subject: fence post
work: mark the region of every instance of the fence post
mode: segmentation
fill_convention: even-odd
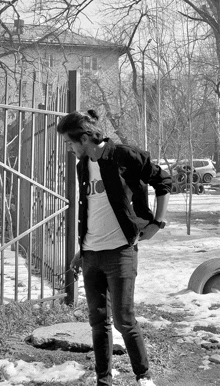
[[[74,281],[73,272],[69,270],[70,263],[76,251],[77,243],[77,231],[76,222],[77,218],[76,191],[76,158],[71,152],[67,152],[67,158],[66,167],[67,185],[66,187],[67,197],[70,203],[66,215],[66,275],[65,280],[67,297],[66,298],[66,303],[76,305],[78,298],[78,282]],[[69,113],[75,110],[80,110],[80,75],[78,71],[69,71],[69,80],[68,111]]]

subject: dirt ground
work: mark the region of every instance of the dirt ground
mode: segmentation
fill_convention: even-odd
[[[158,330],[149,325],[145,325],[142,329],[149,355],[150,364],[154,380],[157,386],[201,386],[220,385],[220,364],[210,363],[209,369],[206,370],[200,367],[207,353],[205,349],[195,343],[190,344],[188,343],[182,344],[178,343],[178,337],[172,328],[176,321],[180,319],[180,315],[170,314],[165,315],[158,311],[156,306],[144,306],[142,304],[137,307],[137,315],[145,316],[153,320],[155,316],[172,319],[172,326]],[[18,337],[12,336],[8,341],[6,352],[1,352],[0,358],[13,358],[13,360],[21,359],[26,362],[31,362],[35,361],[44,363],[49,367],[55,364],[60,364],[72,360],[84,365],[86,371],[82,379],[64,385],[71,385],[82,386],[86,385],[95,386],[94,378],[94,356],[93,352],[85,353],[77,353],[58,349],[50,350],[36,348],[25,343],[23,337]],[[113,355],[113,368],[119,373],[114,379],[113,385],[124,386],[135,386],[134,376],[131,370],[129,359],[127,354],[121,355]],[[46,382],[39,385],[44,386],[63,386],[63,384],[54,382],[50,383]],[[27,386],[34,386],[37,384],[33,382]]]
[[[194,341],[190,342],[181,342],[176,330],[177,324],[187,319],[188,315],[184,308],[182,312],[171,312],[161,309],[166,300],[169,292],[179,293],[177,292],[186,289],[190,274],[197,265],[208,257],[220,257],[220,248],[213,245],[210,249],[204,241],[210,238],[214,242],[219,235],[220,225],[220,189],[218,185],[219,179],[217,179],[217,187],[210,190],[202,197],[198,196],[199,205],[196,205],[196,196],[194,199],[195,205],[191,220],[192,232],[190,236],[186,234],[186,219],[184,206],[176,205],[174,195],[167,216],[169,226],[165,232],[158,234],[156,246],[154,252],[154,258],[149,259],[148,274],[148,285],[149,291],[143,291],[143,284],[146,279],[144,275],[144,255],[146,246],[142,245],[139,269],[141,273],[137,283],[136,306],[136,315],[147,319],[150,323],[141,324],[142,329],[149,355],[150,364],[154,380],[157,386],[201,386],[220,385],[220,363],[207,362],[207,358],[214,354],[220,355],[220,346],[216,344],[208,350]],[[85,353],[77,353],[58,349],[50,350],[37,349],[26,343],[23,336],[12,336],[7,341],[7,347],[0,351],[0,358],[22,359],[27,362],[42,361],[49,366],[62,363],[69,360],[74,360],[84,365],[86,369],[85,377],[74,382],[75,386],[90,385],[95,385],[93,378],[94,374],[94,359],[93,352]],[[135,382],[127,353],[113,356],[113,368],[119,373],[114,378],[114,385],[125,386],[134,386]],[[164,271],[161,280],[160,271],[154,263],[162,256],[160,248],[164,248],[164,252],[169,251],[172,245],[172,256],[176,256],[171,266]],[[187,268],[187,276],[180,266],[181,245],[187,248],[192,263]],[[189,242],[195,245],[199,241],[199,254],[193,249],[194,255],[192,255]],[[220,295],[217,294],[215,306],[213,306],[213,313],[220,308]],[[159,320],[168,321],[168,324],[164,323],[160,328],[156,328],[153,322]],[[215,331],[220,340],[220,327]],[[173,277],[180,275],[174,284]],[[173,276],[168,274],[173,269]],[[149,274],[149,269],[152,269],[153,274]],[[187,252],[184,259],[187,263]],[[169,258],[164,254],[165,261]],[[154,281],[150,276],[157,277]],[[34,386],[33,382],[28,386]],[[158,291],[154,290],[156,285]],[[206,339],[204,330],[204,339]],[[53,383],[54,386],[59,384]]]
[[[169,344],[171,344],[171,357],[167,360],[170,364],[163,374],[157,376],[157,369],[154,370],[156,386],[166,386],[170,385],[177,386],[205,386],[216,385],[220,386],[220,364],[209,363],[207,370],[201,367],[202,362],[211,354],[217,353],[220,357],[220,349],[215,347],[210,352],[195,343],[178,344],[178,338],[172,335],[168,337]],[[194,237],[190,236],[181,237],[177,230],[185,223],[185,214],[182,212],[177,213],[169,212],[168,216],[171,223],[175,223],[176,227],[176,232],[174,238],[179,238],[187,240],[191,238],[201,241],[201,250],[199,258],[200,263],[210,258],[220,257],[220,248],[213,245],[213,250],[203,246],[203,240],[210,237],[220,237],[220,195],[214,193],[216,200],[216,206],[207,208],[209,210],[196,211],[192,213],[191,225],[193,229],[197,228],[198,232]],[[188,270],[190,274],[199,265],[195,255],[189,253],[186,258],[195,258]],[[220,309],[220,292],[216,305],[216,309]],[[175,315],[173,315],[174,319],[174,323],[169,327],[169,331],[176,324]],[[160,331],[161,335],[161,339],[164,339],[165,331]],[[180,285],[179,291],[186,289],[186,287]],[[185,277],[185,283],[187,284],[190,276]],[[218,329],[218,335],[220,339],[220,329]],[[182,315],[183,320],[188,315]]]

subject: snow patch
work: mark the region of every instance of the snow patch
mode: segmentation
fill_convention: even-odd
[[[84,375],[85,373],[83,366],[74,361],[68,361],[60,365],[54,365],[50,368],[46,368],[42,362],[36,362],[28,363],[21,360],[15,361],[14,363],[9,361],[8,359],[0,360],[0,366],[2,378],[6,381],[1,382],[1,386],[10,386],[14,385],[19,386],[32,381],[40,383],[47,382],[59,382],[64,383],[73,381],[78,379]]]

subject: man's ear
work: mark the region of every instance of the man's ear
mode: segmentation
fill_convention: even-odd
[[[88,143],[89,139],[88,135],[87,134],[83,134],[80,139],[81,139],[81,143],[83,144]]]

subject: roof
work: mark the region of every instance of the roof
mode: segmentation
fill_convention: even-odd
[[[71,31],[44,25],[40,25],[26,24],[22,25],[21,30],[22,31],[19,35],[14,24],[12,23],[4,23],[9,32],[0,25],[0,33],[2,37],[5,41],[10,39],[10,32],[14,43],[19,41],[24,44],[33,44],[33,42],[40,43],[55,45],[76,46],[83,47],[81,46],[95,47],[99,47],[103,49],[108,49],[117,50],[121,56],[123,54],[126,52],[126,47],[122,45],[116,44],[109,41],[102,40],[94,38],[95,37],[81,35]]]

